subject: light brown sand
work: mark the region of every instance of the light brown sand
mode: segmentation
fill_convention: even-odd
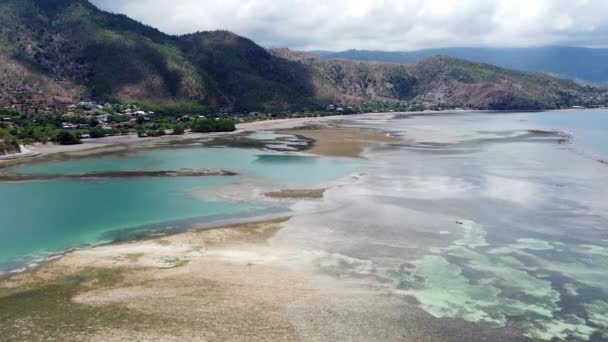
[[[285,261],[298,253],[269,247],[265,241],[278,230],[286,219],[243,224],[197,232],[191,232],[144,241],[111,245],[73,252],[54,262],[29,273],[18,275],[0,282],[0,317],[10,314],[15,325],[0,320],[0,334],[21,340],[42,340],[46,338],[83,341],[135,341],[152,340],[175,341],[276,341],[383,340],[396,332],[372,328],[389,315],[396,330],[400,314],[386,297],[385,304],[367,307],[369,303],[378,302],[373,291],[354,282],[342,281],[314,273],[305,262],[292,264]],[[71,282],[65,279],[87,279],[69,294],[69,298],[53,299],[50,303],[22,312],[13,296],[1,294],[13,291],[49,291],[47,296],[52,298]],[[92,322],[83,328],[79,322]]]
[[[240,224],[219,229],[191,232],[137,242],[110,245],[73,252],[58,260],[31,272],[0,281],[0,341],[320,341],[467,341],[476,340],[499,341],[515,340],[498,338],[492,329],[481,329],[465,322],[434,319],[403,298],[374,287],[362,279],[337,277],[319,272],[316,257],[327,253],[272,246],[267,241],[288,222],[286,218],[268,221]]]
[[[396,113],[375,113],[373,114],[362,114],[354,116],[334,116],[284,119],[261,121],[249,123],[245,123],[237,125],[237,131],[226,133],[190,133],[180,136],[171,136],[140,138],[135,134],[108,137],[97,139],[89,139],[83,140],[83,144],[75,145],[58,145],[50,143],[46,144],[37,143],[29,146],[25,146],[27,153],[16,155],[6,156],[0,160],[0,166],[8,164],[16,160],[33,158],[65,153],[76,156],[81,156],[91,154],[125,150],[125,146],[136,144],[150,144],[162,142],[180,141],[190,139],[211,138],[221,136],[237,134],[245,132],[252,132],[262,130],[270,130],[287,129],[344,118],[349,118],[358,117],[363,115],[371,117],[384,117],[393,115]]]
[[[352,157],[361,157],[366,146],[374,143],[395,142],[400,140],[394,137],[389,136],[385,133],[346,127],[317,127],[319,128],[300,129],[296,129],[285,131],[285,133],[300,135],[315,141],[309,152],[315,154],[327,156]]]

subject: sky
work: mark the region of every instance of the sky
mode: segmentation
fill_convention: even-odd
[[[253,40],[264,47],[287,47],[298,50],[329,50],[364,49],[402,51],[429,48],[475,46],[500,47],[519,47],[553,45],[608,47],[608,0],[224,0],[220,1],[198,0],[90,0],[97,6],[108,11],[125,14],[137,20],[171,34],[183,34],[192,32],[222,29],[229,30]]]

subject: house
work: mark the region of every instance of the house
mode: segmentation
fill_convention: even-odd
[[[95,106],[96,105],[92,102],[85,101],[78,103],[78,107],[82,108],[84,110],[88,111],[92,110]]]
[[[99,114],[101,115],[97,115],[95,118],[99,121],[103,122],[107,122],[108,120],[109,115],[107,114]]]
[[[77,129],[78,127],[78,125],[71,123],[64,122],[63,124],[62,122],[62,128],[68,130]]]

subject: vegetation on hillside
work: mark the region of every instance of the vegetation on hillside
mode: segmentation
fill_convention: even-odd
[[[306,69],[294,63],[274,57],[264,49],[249,40],[224,31],[199,33],[180,37],[167,35],[123,16],[102,12],[85,0],[2,0],[0,20],[0,55],[32,73],[40,72],[55,80],[59,79],[85,86],[86,91],[79,93],[67,92],[63,95],[74,98],[80,96],[98,99],[129,99],[148,103],[152,107],[157,106],[169,112],[183,112],[190,107],[208,107],[247,111],[264,111],[300,109],[314,104],[314,88]],[[20,88],[35,92],[39,89],[32,89],[24,81],[5,92],[6,97]],[[44,80],[49,84],[56,81]]]
[[[351,50],[339,52],[328,52],[318,51],[312,52],[320,57],[332,59],[341,58],[365,61],[378,61],[394,63],[415,63],[434,56],[443,55],[483,63],[487,63],[510,69],[548,73],[586,82],[604,84],[608,84],[608,70],[605,66],[608,58],[608,48],[593,48],[549,46],[547,47],[510,48],[445,48],[403,52],[397,51],[385,51]]]
[[[504,69],[492,65],[475,63],[443,56],[436,56],[411,65],[321,58],[284,49],[272,50],[275,55],[305,64],[315,72],[318,95],[331,98],[333,102],[343,104],[372,101],[390,103],[401,102],[428,107],[444,106],[454,108],[510,110],[527,110],[565,108],[576,105],[585,106],[606,105],[608,98],[605,91],[580,85],[572,81],[552,77],[544,74],[523,72]]]
[[[286,113],[320,111],[330,104],[360,106],[364,103],[405,104],[409,107],[447,106],[480,109],[534,109],[605,103],[606,98],[600,91],[544,75],[510,71],[491,66],[443,57],[434,57],[412,65],[324,59],[283,49],[268,51],[249,40],[226,31],[202,32],[179,36],[171,36],[124,16],[101,11],[85,0],[0,0],[0,107],[11,105],[28,114],[49,113],[62,116],[67,105],[85,99],[123,103],[137,103],[147,110],[170,116],[184,114],[211,115],[215,113]],[[45,130],[35,133],[52,139],[56,133]]]

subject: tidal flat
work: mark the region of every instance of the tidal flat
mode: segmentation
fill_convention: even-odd
[[[188,167],[236,170],[238,176],[185,179],[78,181],[56,184],[58,188],[83,196],[82,186],[90,187],[92,193],[129,191],[123,201],[94,204],[95,211],[118,213],[121,220],[101,220],[100,227],[91,227],[88,220],[67,221],[60,215],[45,214],[54,231],[73,236],[87,227],[89,241],[112,240],[118,235],[146,237],[92,248],[80,248],[34,270],[5,277],[0,283],[0,339],[42,340],[48,336],[77,341],[147,340],[189,340],[390,341],[407,340],[442,341],[602,341],[608,339],[608,277],[608,202],[608,169],[596,160],[608,153],[593,137],[598,129],[608,129],[608,113],[599,111],[564,117],[564,112],[528,113],[446,113],[430,116],[364,115],[317,122],[314,127],[262,129],[230,136],[204,147],[194,140],[175,149],[154,149],[119,157],[105,156],[98,160],[78,158],[20,166],[15,169],[25,174],[76,174],[98,170],[168,170]],[[12,234],[21,247],[3,248],[5,260],[16,254],[34,251],[32,241]],[[24,188],[1,183],[2,193],[22,197]],[[80,239],[62,239],[55,246],[79,247]],[[38,187],[42,200],[49,189],[40,181],[23,184]],[[26,227],[24,213],[13,220],[11,227]],[[143,225],[124,225],[128,218],[149,220]],[[247,147],[230,144],[236,140],[254,141]],[[2,226],[1,233],[10,238],[10,228]],[[254,222],[230,224],[229,219]],[[60,230],[69,224],[78,230]],[[41,208],[30,199],[30,208]],[[157,202],[165,194],[170,200]]]

